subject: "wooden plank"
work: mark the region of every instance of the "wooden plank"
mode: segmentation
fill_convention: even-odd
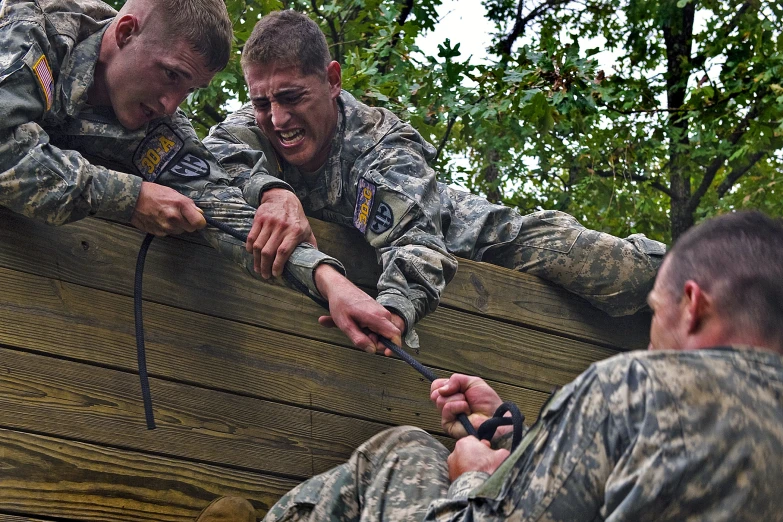
[[[509,321],[584,340],[624,349],[646,349],[649,339],[650,314],[643,312],[629,317],[613,318],[589,305],[586,301],[552,284],[530,275],[519,273],[489,264],[460,259],[458,272],[442,297],[441,305]],[[311,219],[311,224],[321,250],[344,262],[348,268],[350,278],[363,286],[374,287],[380,273],[375,253],[358,231]]]
[[[574,296],[536,278],[490,265],[465,261],[459,274],[444,295],[444,303],[478,313],[602,344],[626,349],[646,347],[650,317],[613,319],[590,307]],[[79,274],[90,274],[93,286],[106,289],[108,283],[117,284],[120,292],[130,295],[133,279],[127,275],[134,262],[143,236],[134,229],[89,219],[57,228],[48,227],[5,210],[0,210],[0,265],[67,280]],[[263,301],[266,305],[265,313],[281,324],[286,318],[291,327],[304,334],[339,343],[345,342],[340,335],[313,331],[309,318],[320,314],[321,310],[308,299],[289,289],[282,289],[260,282],[251,282],[232,265],[209,247],[190,246],[172,237],[155,241],[150,251],[144,282],[149,290],[168,291],[168,304],[186,306],[176,300],[184,284],[201,299],[225,299],[233,304],[223,306],[225,314],[242,314],[241,309],[251,303],[257,306]],[[352,267],[360,264],[355,257],[345,257]],[[222,281],[220,287],[212,284],[216,280]],[[24,245],[22,252],[13,245]],[[160,300],[155,294],[150,294],[151,299]]]
[[[357,446],[389,426],[336,415],[155,379],[151,380],[157,429],[152,431],[146,429],[143,407],[140,403],[138,377],[134,374],[0,348],[0,427],[43,434],[121,448],[287,476],[301,480],[343,463]]]
[[[43,517],[56,517],[88,521],[145,522],[192,522],[201,510],[215,498],[224,495],[235,495],[250,499],[261,517],[279,497],[298,483],[292,480],[205,464],[189,462],[9,430],[0,429],[0,505],[4,511]]]
[[[47,522],[41,519],[35,519],[24,516],[18,516],[0,513],[0,522]]]
[[[171,239],[155,242],[150,253],[145,274],[145,296],[150,300],[345,346],[349,343],[341,332],[320,327],[315,319],[324,312],[307,299],[290,290],[262,283],[248,284],[248,277],[223,260],[211,248],[188,245],[180,241]],[[424,320],[418,328],[423,344],[421,358],[423,363],[458,372],[477,374],[499,381],[545,391],[569,382],[592,362],[613,355],[613,350],[449,309],[442,309]],[[17,217],[18,226],[0,227],[0,234],[13,234],[14,238],[0,239],[0,265],[129,295],[138,236],[133,230],[95,221],[71,225],[54,230]],[[8,247],[15,244],[25,244],[24,249]],[[513,276],[521,275],[503,269]]]
[[[146,303],[145,312],[148,363],[150,375],[258,398],[267,399],[384,423],[417,425],[434,432],[440,431],[439,417],[428,399],[428,383],[401,361],[212,317],[153,303]],[[131,300],[127,297],[0,268],[0,344],[130,371],[136,368],[135,347]],[[548,394],[490,381],[502,396],[517,403],[529,420],[534,418]]]

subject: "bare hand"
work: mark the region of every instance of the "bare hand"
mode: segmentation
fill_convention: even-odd
[[[442,426],[451,437],[459,439],[467,436],[467,432],[457,419],[457,414],[464,413],[472,424],[477,430],[484,421],[493,416],[497,408],[501,405],[502,401],[495,391],[481,378],[459,374],[454,374],[448,379],[437,379],[432,382],[430,398],[436,405],[441,413]]]
[[[206,221],[200,208],[189,198],[168,187],[148,182],[142,182],[141,190],[131,220],[133,226],[145,232],[160,236],[180,234],[186,232],[193,232],[206,226]]]
[[[247,239],[246,250],[254,255],[254,270],[267,280],[273,275],[278,278],[283,272],[285,264],[296,246],[303,242],[307,242],[317,247],[315,238],[301,204],[295,194],[283,188],[275,188],[264,191]]]
[[[460,439],[457,441],[454,452],[448,457],[449,477],[452,482],[461,476],[463,473],[471,471],[480,471],[492,474],[505,460],[510,454],[509,450],[503,449],[495,450],[491,449],[489,441],[480,441],[476,438],[471,436]]]
[[[316,270],[315,277],[317,286],[322,295],[328,300],[330,315],[320,317],[319,322],[323,327],[339,327],[356,347],[370,353],[375,353],[379,350],[385,350],[386,355],[391,355],[391,351],[385,349],[378,339],[378,334],[400,346],[402,330],[395,324],[393,317],[397,317],[396,322],[401,320],[356,286],[329,265],[320,265]]]

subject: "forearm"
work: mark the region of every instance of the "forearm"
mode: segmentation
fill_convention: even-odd
[[[26,216],[55,225],[59,225],[93,215],[124,222],[129,222],[139,196],[142,179],[136,176],[107,169],[90,163],[77,152],[62,150],[50,144],[47,134],[35,123],[27,123],[12,129],[4,131],[5,137],[0,139],[0,204]]]

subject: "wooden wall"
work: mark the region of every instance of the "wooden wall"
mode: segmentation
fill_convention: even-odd
[[[231,494],[250,498],[262,516],[280,495],[304,479],[344,461],[358,444],[389,425],[414,423],[444,440],[435,408],[428,401],[428,383],[402,361],[353,350],[339,330],[324,329],[316,323],[322,309],[291,289],[255,280],[195,238],[169,238],[154,240],[148,256],[144,282],[147,357],[158,429],[146,431],[136,364],[132,295],[133,272],[142,234],[131,228],[91,219],[54,229],[0,209],[0,522],[32,520],[191,521],[215,496]],[[457,371],[481,375],[533,420],[551,388],[570,381],[591,363],[625,349],[646,347],[649,316],[642,315],[616,320],[594,310],[579,299],[537,279],[489,265],[465,261],[444,296],[441,308],[418,326],[422,346],[417,357],[441,376]],[[313,222],[322,249],[343,260],[355,282],[371,288],[377,272],[374,254],[353,231]]]

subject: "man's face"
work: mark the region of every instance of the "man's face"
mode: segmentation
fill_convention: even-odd
[[[338,62],[330,62],[325,75],[303,75],[297,67],[278,67],[274,65],[247,64],[244,72],[255,114],[257,124],[279,154],[289,163],[307,172],[313,172],[319,169],[327,160],[337,123],[337,107],[336,100],[341,90],[340,68]]]
[[[684,340],[687,333],[687,328],[684,315],[685,311],[684,301],[680,295],[672,295],[667,285],[669,266],[668,257],[659,270],[653,289],[648,296],[647,300],[653,314],[650,332],[650,342],[648,349],[653,350],[670,349],[675,350],[684,348]]]
[[[198,88],[207,86],[214,74],[206,67],[204,58],[191,48],[190,44],[180,39],[167,41],[149,34],[150,30],[142,33],[135,33],[129,37],[106,69],[106,82],[111,105],[118,119],[123,126],[132,130],[140,128],[156,118],[173,114],[189,93]]]

